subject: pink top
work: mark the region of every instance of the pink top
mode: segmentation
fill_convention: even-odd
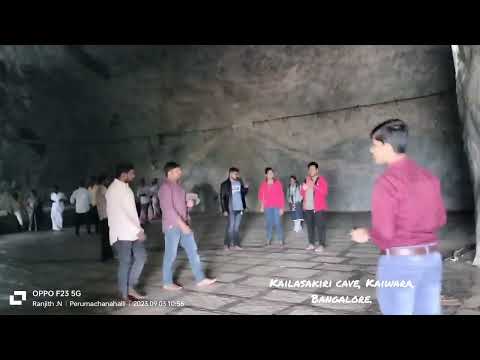
[[[275,208],[284,209],[285,205],[285,199],[282,184],[280,180],[274,180],[274,184],[268,184],[266,180],[261,183],[259,190],[258,199],[262,203],[264,208]]]
[[[440,181],[427,170],[421,167],[414,161],[406,157],[390,166],[386,170],[375,182],[372,198],[372,226],[370,234],[374,243],[383,250],[393,247],[410,246],[438,242],[436,232],[446,223],[447,217],[442,198]]]
[[[323,176],[318,176],[313,188],[314,190],[314,208],[315,212],[323,211],[328,209],[327,197],[329,192],[329,186],[327,181]],[[300,192],[303,200],[305,208],[306,196],[307,185],[305,182],[301,187]],[[307,182],[309,183],[313,181],[310,177],[307,177]]]

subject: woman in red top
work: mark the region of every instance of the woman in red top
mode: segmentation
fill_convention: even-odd
[[[275,227],[277,240],[281,242],[281,247],[285,248],[285,243],[281,220],[281,216],[284,214],[285,200],[282,184],[279,180],[275,178],[275,174],[272,168],[266,168],[265,171],[266,178],[261,184],[259,190],[258,198],[261,204],[261,211],[265,213],[267,237],[267,248],[271,245],[273,234],[273,227]]]

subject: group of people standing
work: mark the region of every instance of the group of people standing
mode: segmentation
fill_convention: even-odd
[[[137,191],[137,197],[139,201],[140,205],[140,221],[142,225],[146,224],[154,219],[161,217],[160,208],[158,196],[159,187],[158,178],[153,179],[151,184],[149,187],[146,183],[146,181],[143,177],[140,181],[140,185]]]
[[[370,152],[376,165],[386,165],[386,170],[375,182],[372,197],[372,223],[370,228],[353,228],[350,234],[353,242],[362,244],[373,240],[381,252],[377,269],[377,297],[382,313],[389,315],[428,315],[441,314],[442,258],[439,247],[437,231],[446,224],[447,216],[442,197],[441,184],[438,178],[406,155],[409,133],[407,124],[399,119],[390,119],[380,124],[370,132],[371,143]],[[318,172],[318,164],[313,162],[308,165],[308,175],[300,186],[295,177],[291,177],[287,197],[293,217],[295,231],[299,231],[300,223],[303,219],[307,228],[309,244],[306,250],[324,251],[326,222],[325,213],[327,209],[328,183]],[[238,169],[231,167],[229,179],[221,185],[222,212],[229,218],[225,239],[225,250],[241,249],[238,231],[245,207],[245,198],[249,189],[240,178]],[[267,246],[271,245],[274,227],[277,239],[284,247],[285,243],[280,219],[284,212],[285,204],[282,185],[272,168],[265,168],[265,179],[260,186],[258,196],[265,217]],[[406,283],[410,286],[387,286],[389,282]]]
[[[413,287],[379,287],[377,295],[382,314],[441,314],[442,258],[439,249],[437,233],[447,220],[439,179],[406,155],[408,140],[408,126],[400,119],[391,119],[379,125],[370,133],[371,145],[370,150],[374,163],[388,167],[375,183],[372,198],[372,223],[370,228],[354,228],[350,234],[353,242],[362,244],[373,241],[381,251],[377,271],[378,282],[407,281],[413,283]],[[215,283],[216,279],[207,278],[202,268],[188,210],[196,206],[181,185],[182,170],[179,164],[170,161],[164,166],[165,178],[155,191],[145,190],[144,180],[138,194],[143,208],[139,217],[134,194],[129,185],[135,177],[134,166],[127,164],[118,165],[115,179],[111,182],[103,177],[86,188],[82,182],[69,200],[76,206],[76,234],[81,223],[85,223],[90,234],[90,220],[95,213],[102,232],[104,250],[115,248],[118,260],[118,286],[123,300],[130,301],[146,298],[136,290],[147,256],[145,245],[146,236],[140,219],[155,196],[161,214],[165,245],[163,264],[163,285],[166,290],[176,291],[183,288],[173,280],[173,268],[179,245],[185,249],[198,286],[203,287]],[[271,246],[275,231],[276,239],[284,248],[285,240],[281,220],[288,202],[296,233],[301,231],[303,221],[307,230],[309,246],[305,249],[322,253],[326,244],[326,220],[325,213],[328,208],[329,185],[325,178],[320,176],[318,163],[311,162],[308,166],[306,179],[301,184],[292,175],[285,198],[282,184],[271,167],[265,168],[265,178],[260,185],[258,195],[261,211],[265,214],[266,246]],[[220,185],[220,201],[223,215],[228,217],[224,245],[225,250],[242,250],[239,232],[250,186],[241,179],[239,168],[231,167],[227,180]],[[66,197],[56,189],[52,194],[52,228],[60,231],[63,225],[61,215]],[[35,227],[35,192],[27,205],[32,211],[31,225]]]
[[[144,299],[145,295],[140,293],[137,288],[147,257],[145,246],[146,235],[141,223],[135,204],[135,196],[129,184],[133,181],[136,175],[132,164],[119,164],[117,168],[115,179],[106,192],[106,209],[108,221],[110,243],[117,253],[118,263],[118,286],[122,299],[127,302]],[[202,268],[197,246],[191,226],[191,221],[188,209],[195,207],[195,201],[187,199],[187,193],[180,183],[183,171],[178,163],[170,162],[164,166],[165,179],[159,187],[158,196],[162,217],[162,229],[165,240],[165,247],[163,263],[163,288],[170,291],[177,291],[183,288],[174,282],[173,275],[173,266],[176,258],[179,244],[183,247],[186,253],[194,274],[197,286],[202,287],[208,286],[216,282],[216,279],[207,278]]]
[[[107,261],[113,258],[113,253],[109,244],[108,235],[109,232],[107,220],[105,195],[111,180],[105,176],[92,177],[87,187],[83,180],[79,182],[79,186],[70,196],[70,202],[75,208],[74,222],[75,226],[75,234],[80,237],[80,227],[85,224],[88,235],[92,235],[91,225],[94,225],[96,234],[100,234],[101,240],[101,261]],[[50,195],[51,204],[51,218],[53,231],[63,231],[63,215],[67,198],[65,194],[59,191],[59,187],[55,185],[53,191]]]
[[[16,221],[17,231],[39,231],[39,224],[41,216],[41,204],[36,190],[32,190],[24,197],[21,196],[19,191],[14,191],[11,193],[5,189],[5,184],[2,184],[2,190],[0,193],[0,216],[13,215]],[[25,220],[26,217],[27,223]]]
[[[265,178],[259,186],[258,197],[261,212],[265,214],[266,236],[266,247],[271,247],[273,240],[274,234],[281,247],[285,249],[285,237],[281,218],[287,209],[290,213],[294,225],[293,229],[297,233],[302,232],[302,221],[306,224],[309,244],[306,250],[314,250],[319,253],[323,252],[326,244],[326,221],[325,212],[328,208],[327,198],[328,194],[328,181],[319,174],[319,165],[315,162],[310,162],[307,168],[307,175],[305,180],[301,185],[297,180],[296,176],[292,175],[287,189],[286,202],[282,183],[276,176],[274,169],[270,167],[265,168]],[[221,204],[223,215],[228,217],[224,246],[225,251],[233,250],[241,250],[239,231],[242,217],[247,207],[245,198],[248,193],[249,186],[240,177],[240,170],[233,166],[229,171],[229,178],[221,184],[220,192]],[[285,210],[287,202],[289,207]]]

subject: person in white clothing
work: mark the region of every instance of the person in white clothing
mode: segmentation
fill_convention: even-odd
[[[144,244],[146,237],[145,233],[140,224],[135,202],[135,196],[129,185],[135,177],[135,171],[133,165],[127,164],[121,164],[117,166],[116,174],[116,178],[109,187],[105,195],[107,204],[107,213],[110,243],[115,250],[119,264],[118,269],[118,286],[122,299],[127,302],[146,298],[135,289],[138,283],[146,261],[147,256]]]
[[[287,198],[289,206],[289,209],[291,213],[291,217],[294,224],[294,232],[298,233],[302,232],[303,213],[302,204],[303,198],[300,191],[300,186],[295,175],[290,176],[290,184],[287,190]]]
[[[56,184],[53,191],[50,196],[50,200],[52,201],[51,209],[52,231],[62,231],[63,227],[63,214],[65,206],[64,207],[64,202],[66,199],[64,193],[59,192],[59,188]]]
[[[17,220],[19,228],[19,231],[22,231],[24,227],[23,217],[22,216],[22,212],[21,201],[20,201],[18,192],[16,192],[12,195],[13,199],[13,203],[12,201],[13,206],[14,214]]]
[[[142,178],[140,181],[140,186],[137,191],[137,196],[139,199],[141,207],[140,214],[140,223],[143,225],[147,223],[148,223],[148,214],[150,206],[151,198],[150,187],[146,185],[146,181]]]
[[[155,219],[155,218],[159,218],[161,215],[159,202],[158,195],[159,187],[158,178],[155,178],[152,182],[152,184],[149,190],[150,190],[151,198],[151,207],[153,214],[152,218]]]
[[[38,223],[37,219],[38,205],[39,202],[36,190],[31,190],[25,202],[25,206],[27,211],[28,217],[28,231],[38,231]]]
[[[79,186],[79,188],[75,190],[71,196],[70,201],[72,205],[75,204],[75,231],[77,236],[79,236],[79,230],[81,224],[86,224],[88,234],[91,234],[90,226],[91,220],[90,212],[91,200],[91,196],[90,192],[86,189],[84,180],[81,180]]]

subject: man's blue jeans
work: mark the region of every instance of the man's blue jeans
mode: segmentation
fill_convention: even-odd
[[[230,211],[228,215],[228,220],[225,238],[224,245],[227,246],[240,246],[239,229],[243,215],[243,211]]]
[[[165,233],[165,248],[163,264],[163,279],[164,285],[173,285],[173,273],[172,268],[176,258],[179,243],[185,251],[189,260],[195,278],[197,282],[202,281],[205,277],[198,252],[198,250],[193,233],[186,235],[177,227],[173,227]]]
[[[280,213],[280,209],[276,208],[266,208],[265,211],[266,223],[267,239],[267,243],[270,245],[272,241],[273,233],[273,229],[275,226],[276,232],[277,241],[281,241],[284,245],[284,238],[281,219]]]
[[[407,287],[403,288],[399,287],[381,287],[377,288],[377,296],[381,311],[385,315],[441,315],[441,309],[442,258],[438,251],[427,255],[413,256],[391,256],[385,255],[380,257],[377,270],[377,280],[382,281],[402,280],[411,281],[413,288]]]
[[[123,298],[127,298],[129,289],[134,289],[138,282],[147,259],[147,255],[144,242],[139,240],[135,241],[121,241],[119,240],[112,245],[116,252],[119,264],[118,271],[118,284],[119,290]]]

